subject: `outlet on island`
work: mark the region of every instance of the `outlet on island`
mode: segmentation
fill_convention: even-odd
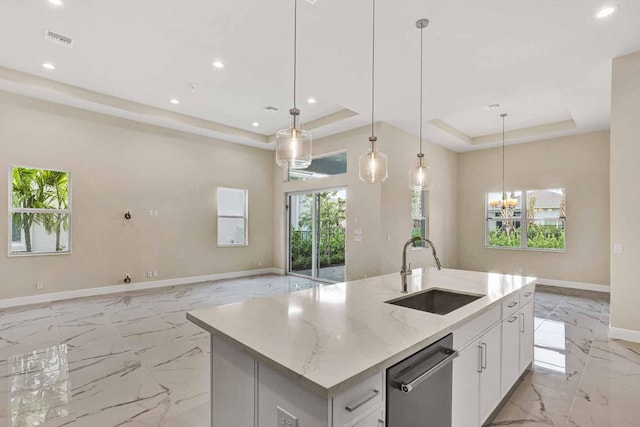
[[[277,407],[278,427],[298,427],[298,419],[294,416],[285,410],[280,407]]]

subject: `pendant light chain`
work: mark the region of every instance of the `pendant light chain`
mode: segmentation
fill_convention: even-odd
[[[376,15],[376,1],[372,0],[373,5],[372,8],[373,17],[372,30],[372,71],[371,75],[372,83],[371,106],[371,114],[372,118],[371,123],[371,137],[374,138],[375,134],[374,130],[375,116],[375,37]]]

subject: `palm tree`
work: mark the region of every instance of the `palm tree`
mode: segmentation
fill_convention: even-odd
[[[54,209],[68,209],[68,190],[69,178],[68,173],[48,170],[39,170],[36,181],[38,185],[37,200],[42,204],[41,208]],[[61,231],[68,231],[68,215],[61,213],[43,215],[42,223],[48,235],[55,232],[56,237],[55,250],[58,252],[64,250],[60,243]]]
[[[36,194],[34,190],[37,172],[35,169],[21,168],[13,168],[12,175],[12,203],[14,207],[26,208],[34,208],[36,204]],[[31,213],[13,213],[13,220],[16,225],[24,231],[26,248],[27,253],[32,251],[31,238],[31,228],[35,219],[35,214]]]

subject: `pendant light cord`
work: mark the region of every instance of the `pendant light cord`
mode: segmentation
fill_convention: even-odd
[[[294,0],[294,40],[293,51],[294,51],[293,62],[293,108],[297,110],[296,97],[297,71],[297,0]]]
[[[505,194],[505,120],[506,114],[501,114],[502,120],[502,191],[502,196],[501,198],[504,206]]]
[[[371,136],[373,139],[375,132],[374,133],[375,116],[375,36],[376,14],[376,1],[372,0],[372,14],[373,18],[372,23],[372,66],[371,79],[372,83],[371,104]]]
[[[422,154],[423,134],[423,36],[424,28],[421,28],[420,31],[421,38],[420,47],[420,110],[420,123],[419,138],[420,154]]]

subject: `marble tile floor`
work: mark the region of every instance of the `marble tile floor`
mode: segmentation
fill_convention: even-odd
[[[609,315],[609,300],[607,294],[538,286],[535,304],[535,348],[533,369],[524,376],[498,414],[488,425],[495,426],[517,426],[618,427],[640,426],[640,344],[608,339]]]
[[[209,426],[209,335],[186,320],[186,311],[323,285],[304,278],[271,275],[110,295],[0,310],[0,427],[111,427],[116,426],[139,427],[199,427]]]
[[[186,320],[185,311],[318,286],[310,280],[288,276],[262,276],[43,304],[0,311],[0,427],[62,427],[162,426],[209,427],[208,390],[209,336]],[[609,304],[607,295],[539,286],[536,301],[535,363],[532,371],[527,373],[490,425],[607,427],[640,425],[640,345],[608,339]]]

